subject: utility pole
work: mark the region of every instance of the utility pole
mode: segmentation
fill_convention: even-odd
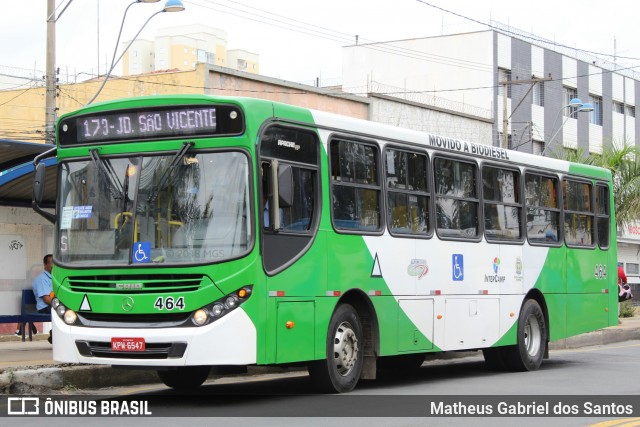
[[[46,64],[46,73],[45,80],[46,84],[45,117],[45,142],[49,144],[55,144],[56,99],[56,79],[55,62],[56,54],[55,49],[56,45],[55,34],[55,24],[56,20],[55,13],[55,0],[47,0],[47,41]]]
[[[517,109],[536,83],[540,82],[549,81],[553,79],[551,77],[539,78],[532,77],[531,79],[523,80],[512,80],[500,81],[499,84],[504,86],[503,91],[503,135],[502,148],[508,149],[508,119],[512,116],[507,114],[508,85],[516,84],[531,84],[529,90],[524,94],[522,98],[518,104],[513,110],[512,114]]]

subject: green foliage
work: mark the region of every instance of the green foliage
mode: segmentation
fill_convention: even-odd
[[[620,304],[620,310],[619,317],[623,318],[634,317],[635,315],[635,308],[633,304],[633,300],[627,300],[621,303]]]

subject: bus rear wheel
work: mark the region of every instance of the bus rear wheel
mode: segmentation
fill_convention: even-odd
[[[539,369],[546,350],[548,332],[543,311],[537,301],[530,299],[523,304],[520,313],[517,329],[517,345],[504,347],[504,358],[509,368],[513,371],[531,371]]]
[[[193,390],[201,386],[210,374],[210,366],[188,366],[174,369],[164,370],[157,370],[158,375],[164,384],[176,390],[183,391]]]
[[[360,377],[363,365],[363,350],[362,327],[357,312],[350,304],[341,304],[333,313],[328,329],[326,351],[326,359],[312,362],[309,366],[309,373],[314,384],[321,392],[338,393],[348,392],[354,389]]]

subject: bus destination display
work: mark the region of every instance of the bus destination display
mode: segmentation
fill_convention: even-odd
[[[108,112],[83,116],[62,120],[59,133],[61,145],[84,144],[130,140],[164,139],[174,137],[209,135],[224,133],[238,133],[242,131],[242,125],[239,112],[236,108],[229,106],[222,106],[227,113],[222,130],[219,126],[220,107],[216,106],[173,106],[164,107],[154,110]]]

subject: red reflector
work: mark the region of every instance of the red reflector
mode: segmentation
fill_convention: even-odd
[[[484,290],[483,289],[482,294],[487,295],[489,294],[489,291],[488,290]]]
[[[285,296],[285,291],[276,291],[276,295],[277,297],[281,297]]]
[[[609,294],[609,289],[603,289],[603,293],[607,294],[608,292]]]
[[[435,295],[441,295],[441,290],[435,290]]]

